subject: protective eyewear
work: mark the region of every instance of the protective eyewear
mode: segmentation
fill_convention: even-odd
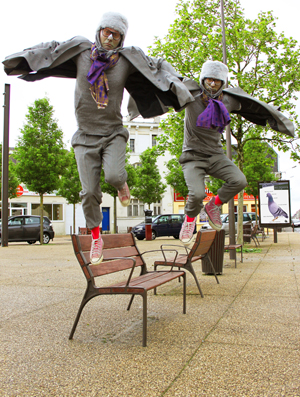
[[[114,32],[107,28],[103,28],[105,29],[102,29],[102,32],[103,36],[108,37],[111,35],[112,35],[114,40],[119,40],[121,38],[121,34],[118,32]]]
[[[216,85],[221,85],[222,81],[218,79],[211,78],[207,78],[205,79],[208,84],[210,84],[214,83]]]

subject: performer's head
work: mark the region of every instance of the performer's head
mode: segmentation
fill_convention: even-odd
[[[217,61],[212,61],[208,60],[203,64],[200,76],[200,84],[205,93],[211,97],[216,97],[220,95],[222,91],[225,86],[228,74],[228,69],[226,65],[221,62]]]
[[[115,12],[108,12],[103,15],[99,25],[96,31],[96,43],[97,47],[101,47],[107,50],[112,50],[123,45],[128,28],[128,22],[126,18],[119,13]]]

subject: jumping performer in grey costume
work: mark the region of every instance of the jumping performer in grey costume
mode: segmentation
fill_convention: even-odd
[[[123,47],[128,27],[127,19],[119,13],[110,12],[103,15],[96,32],[95,43],[79,35],[67,41],[59,43],[55,41],[43,43],[7,57],[3,62],[7,75],[22,75],[21,78],[27,81],[34,81],[51,76],[76,78],[75,99],[75,112],[79,128],[72,139],[82,187],[81,198],[87,227],[92,230],[92,242],[90,258],[92,264],[99,264],[103,259],[102,251],[103,243],[99,228],[102,218],[100,207],[102,196],[100,184],[100,174],[103,166],[106,181],[117,189],[120,202],[124,207],[130,204],[130,194],[126,181],[125,159],[126,145],[129,135],[127,130],[123,127],[121,110],[124,88],[131,94],[129,113],[133,119],[139,114],[146,118],[154,117],[166,113],[171,106],[178,112],[195,99],[182,81],[183,79],[165,60],[147,57],[138,47]]]

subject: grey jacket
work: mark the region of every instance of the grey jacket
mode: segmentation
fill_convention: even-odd
[[[145,118],[151,118],[166,113],[171,106],[177,111],[184,109],[188,104],[194,101],[194,95],[198,95],[200,87],[195,81],[188,79],[183,79],[168,62],[162,59],[151,58],[145,55],[142,50],[137,47],[125,47],[120,50],[120,54],[127,58],[139,71],[129,76],[125,86],[131,96],[128,106],[131,121],[140,114]],[[42,43],[18,53],[7,56],[3,62],[5,72],[9,75],[18,75],[26,81],[36,81],[50,76],[76,78],[76,65],[72,59],[83,51],[89,49],[92,43],[84,37],[77,36],[71,39],[61,43],[54,41],[46,43]],[[272,129],[294,137],[294,124],[288,119],[276,108],[250,96],[239,87],[226,89],[223,92],[240,100],[241,108],[233,113],[237,113],[253,123],[264,126],[268,123]]]
[[[129,104],[129,114],[132,119],[140,114],[145,118],[154,117],[166,113],[171,106],[177,111],[182,110],[186,105],[195,99],[185,84],[181,83],[183,79],[168,62],[162,59],[151,58],[145,55],[142,50],[137,47],[123,47],[119,53],[132,63],[138,72],[130,75],[126,82],[125,87],[132,98]],[[42,43],[18,53],[7,56],[3,62],[5,72],[9,75],[21,75],[20,78],[29,81],[36,81],[50,76],[57,77],[61,77],[76,78],[76,65],[72,59],[83,51],[91,48],[91,42],[82,36],[77,36],[69,40],[61,43],[54,41],[46,43]]]

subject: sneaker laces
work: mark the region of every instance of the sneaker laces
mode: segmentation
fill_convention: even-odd
[[[100,235],[98,239],[92,239],[91,257],[94,258],[99,258],[101,256],[102,252],[102,240]]]
[[[195,225],[195,221],[189,222],[186,221],[184,227],[182,235],[182,238],[190,238],[190,235],[193,233]]]

